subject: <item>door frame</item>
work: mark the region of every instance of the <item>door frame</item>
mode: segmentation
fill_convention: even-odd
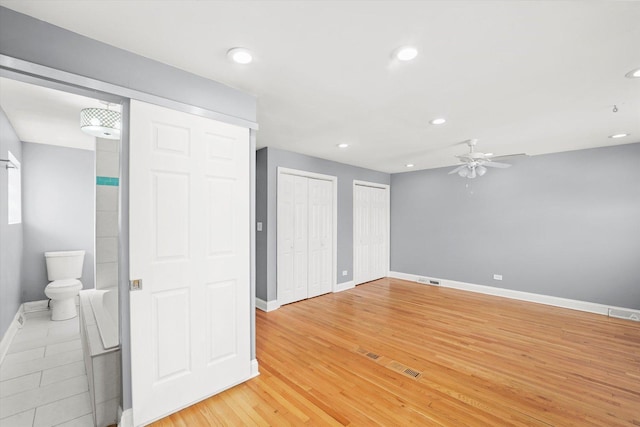
[[[250,314],[252,374],[258,376],[258,362],[255,356],[255,282],[256,275],[255,264],[255,229],[251,224],[255,224],[255,182],[256,164],[255,160],[257,123],[244,119],[151,94],[88,77],[3,54],[0,54],[0,76],[53,89],[120,104],[122,108],[122,123],[120,161],[119,224],[119,247],[118,270],[120,342],[121,348],[122,398],[121,403],[123,412],[121,420],[125,425],[131,425],[131,395],[130,325],[129,312],[129,224],[128,220],[129,202],[129,118],[130,100],[134,99],[179,111],[248,128],[250,132],[250,169],[249,174],[250,198]]]
[[[356,213],[355,208],[355,192],[357,186],[362,186],[382,189],[385,191],[386,217],[385,249],[386,252],[385,257],[386,264],[384,267],[386,272],[386,276],[389,276],[390,266],[390,217],[391,213],[390,204],[390,185],[360,180],[353,180],[352,189],[352,243],[352,258],[353,262],[352,269],[352,277],[354,277],[354,285],[357,286],[355,282],[355,246],[356,236],[355,217]]]
[[[337,292],[337,208],[337,188],[338,180],[337,176],[333,176],[283,167],[277,167],[276,195],[276,212],[277,212],[280,175],[285,174],[327,181],[332,182],[332,258],[332,267],[331,292]],[[276,271],[276,301],[278,308],[280,304],[278,300],[278,290],[279,286],[277,269]],[[277,222],[278,220],[276,216],[276,257],[278,253],[278,245],[279,239]]]

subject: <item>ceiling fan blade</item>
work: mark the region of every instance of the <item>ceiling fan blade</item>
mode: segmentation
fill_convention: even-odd
[[[461,165],[449,172],[448,174],[452,174],[456,173],[467,166],[466,164],[462,165]]]
[[[497,162],[491,161],[487,161],[481,164],[484,166],[498,168],[507,168],[511,166],[511,164]]]
[[[515,154],[511,154],[496,156],[490,158],[493,160],[498,159],[502,159],[506,158],[522,156],[528,156],[528,154],[526,153],[513,153]]]

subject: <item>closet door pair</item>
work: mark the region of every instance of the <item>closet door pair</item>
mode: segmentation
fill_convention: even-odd
[[[281,173],[278,180],[277,215],[277,281],[278,303],[281,305],[320,295],[331,291],[333,232],[333,185],[331,181],[290,174]]]

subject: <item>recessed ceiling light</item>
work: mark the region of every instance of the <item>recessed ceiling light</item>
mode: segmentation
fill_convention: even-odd
[[[227,53],[228,58],[234,62],[240,64],[248,64],[252,62],[252,55],[250,51],[245,48],[237,47],[229,50]]]
[[[640,78],[640,68],[638,68],[633,70],[632,70],[625,74],[626,77],[629,78]]]
[[[433,125],[440,125],[445,123],[446,121],[446,119],[442,118],[437,118],[432,120],[429,122]]]
[[[416,48],[409,46],[405,46],[395,50],[394,55],[398,60],[405,61],[409,61],[415,59],[418,54],[418,52]]]
[[[409,163],[405,165],[407,168],[411,168],[415,166],[414,164],[410,163]]]
[[[349,144],[345,143],[341,143],[337,145],[337,147],[343,149],[349,147]]]
[[[630,134],[623,133],[618,134],[610,135],[609,138],[615,138],[613,139],[622,138],[627,136]]]

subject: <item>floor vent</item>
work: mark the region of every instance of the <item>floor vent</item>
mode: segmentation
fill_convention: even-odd
[[[608,308],[608,316],[611,317],[640,322],[640,312],[633,311],[629,310],[618,309]]]
[[[420,376],[420,372],[414,370],[410,368],[406,368],[403,372],[403,373],[413,377],[413,378],[417,378]]]

